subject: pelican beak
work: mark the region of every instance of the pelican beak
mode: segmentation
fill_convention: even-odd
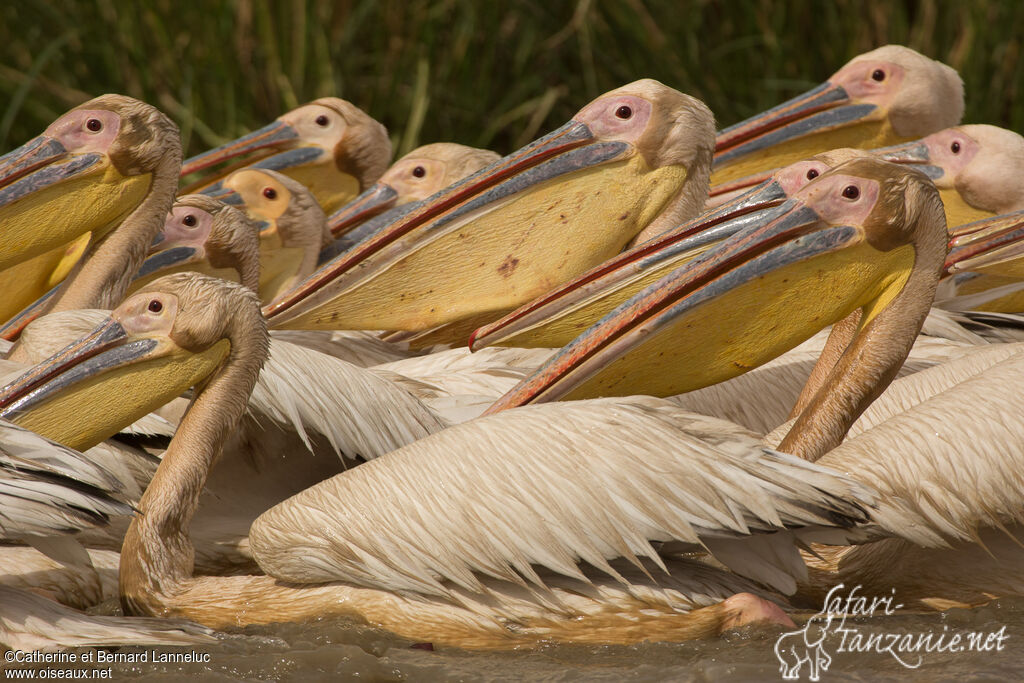
[[[25,328],[43,313],[49,301],[53,298],[60,288],[62,284],[57,284],[31,304],[23,309],[15,316],[0,326],[0,339],[12,342],[16,341]]]
[[[355,199],[332,214],[328,219],[328,224],[335,239],[348,232],[358,225],[370,218],[394,206],[398,199],[398,192],[390,185],[378,182],[366,190]]]
[[[877,149],[871,151],[875,156],[889,162],[903,164],[912,164],[918,170],[924,173],[934,181],[942,177],[945,173],[944,169],[931,163],[929,147],[923,141],[914,141]]]
[[[329,310],[332,301],[361,282],[366,277],[444,234],[459,227],[470,219],[488,211],[493,205],[563,175],[584,170],[622,158],[631,147],[627,142],[598,140],[586,124],[573,120],[552,133],[439,192],[322,267],[307,280],[264,310],[271,325],[309,329],[330,328],[334,323],[336,313]]]
[[[714,208],[741,196],[752,188],[757,186],[771,178],[773,174],[772,170],[761,171],[735,180],[721,183],[710,188],[708,199],[705,205],[706,208]]]
[[[183,164],[180,173],[182,177],[204,170],[219,163],[239,157],[259,150],[276,149],[291,145],[300,136],[293,126],[278,120],[231,142],[186,160]]]
[[[72,343],[0,390],[0,416],[75,449],[84,450],[111,436],[143,415],[159,407],[208,375],[227,356],[228,344],[225,339],[197,354],[181,348],[167,335],[153,333],[132,334],[117,319],[109,318],[91,333]]]
[[[127,336],[122,324],[109,319],[91,333],[69,345],[53,356],[39,364],[0,390],[0,416],[11,421],[30,407],[39,403],[57,391],[74,383],[92,368],[117,365],[151,349],[153,344],[147,343],[131,347],[122,346]],[[96,358],[108,351],[112,353],[102,358]],[[68,375],[68,371],[77,366],[77,370]]]
[[[0,157],[0,186],[6,186],[25,175],[41,167],[51,163],[67,155],[67,150],[58,140],[42,134],[18,148]]]
[[[764,212],[780,205],[789,197],[779,181],[770,180],[726,204],[711,210],[617,256],[538,298],[496,321],[478,329],[469,337],[469,346],[474,351],[494,344],[531,347],[562,347],[578,334],[646,286],[699,255],[715,244],[763,219]]]
[[[352,227],[346,232],[335,239],[322,249],[318,257],[318,267],[327,263],[378,233],[425,203],[426,199],[397,205],[366,219]]]
[[[248,166],[251,168],[262,169],[284,172],[292,168],[319,162],[330,156],[324,148],[317,146],[302,146],[287,150],[262,159]]]
[[[0,158],[0,207],[7,206],[31,194],[83,175],[94,169],[102,160],[104,155],[98,153],[70,154],[64,146],[57,140],[44,135],[36,138]]]
[[[237,207],[244,207],[245,203],[241,195],[235,191],[224,186],[222,180],[201,191],[200,193],[217,200],[225,204]]]
[[[178,245],[165,248],[153,254],[146,259],[133,279],[137,280],[171,268],[182,270],[187,266],[202,261],[206,256],[205,251],[201,246],[185,245]]]
[[[974,222],[960,227],[951,234],[950,247],[945,264],[945,273],[949,275],[991,267],[1019,258],[1024,252],[1024,210]]]
[[[874,268],[864,260],[881,253],[879,260],[896,259],[901,266],[911,252],[901,248],[888,256],[869,246],[860,227],[827,224],[802,199],[792,199],[762,214],[758,221],[635,295],[574,340],[534,374],[497,401],[488,413],[533,402],[640,393],[664,396],[700,388],[737,375],[770,360],[856,308],[869,306],[889,291],[895,281],[877,275],[890,272],[882,268],[869,274],[862,271]]]
[[[714,163],[716,167],[767,149],[772,146],[814,133],[833,129],[867,119],[879,108],[874,104],[854,104],[844,87],[826,82],[816,88],[758,115],[723,130],[717,136]]]

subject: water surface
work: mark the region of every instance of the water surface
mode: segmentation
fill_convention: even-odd
[[[406,681],[440,680],[501,682],[508,681],[781,681],[774,646],[781,630],[749,628],[728,633],[721,638],[680,644],[645,644],[627,647],[547,645],[534,649],[509,652],[470,652],[447,648],[428,651],[386,633],[345,620],[333,619],[307,623],[252,627],[219,635],[219,645],[196,650],[210,653],[210,663],[113,664],[113,680],[173,681],[199,678],[212,681],[321,680]],[[1006,644],[1001,652],[923,653],[918,669],[903,668],[889,653],[837,653],[835,638],[827,650],[832,660],[821,681],[958,681],[1022,680],[1024,671],[1024,599],[1002,600],[974,610],[953,609],[943,613],[898,611],[895,615],[847,620],[847,626],[866,634],[945,633],[977,631],[995,632],[1005,626]],[[188,652],[191,648],[157,647],[156,652]],[[122,648],[117,652],[144,652],[150,648]],[[810,612],[796,616],[799,624],[811,616]]]

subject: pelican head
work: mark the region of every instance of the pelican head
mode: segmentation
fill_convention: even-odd
[[[321,247],[332,238],[324,213],[310,191],[299,182],[275,171],[250,167],[234,172],[215,188],[208,189],[206,193],[223,202],[240,208],[259,225],[260,261],[260,297],[265,301],[272,301],[298,281],[314,272]]]
[[[704,203],[714,121],[708,109],[697,100],[651,80],[641,80],[605,94],[584,108],[568,124],[429,198],[332,261],[267,310],[272,325],[311,329],[326,328],[421,330],[477,315],[508,310],[614,255],[647,224],[665,211],[695,214]]]
[[[712,177],[713,186],[769,169],[777,168],[824,150],[838,147],[873,148],[918,138],[959,123],[964,109],[962,82],[955,70],[905,47],[889,45],[855,57],[822,85],[759,115],[720,131],[716,141],[715,172]]]
[[[882,158],[899,163],[921,164],[941,192],[947,215],[947,224],[951,229],[990,216],[1014,212],[1024,208],[1024,137],[1015,132],[991,125],[975,124],[954,127],[929,135],[921,140],[874,151]]]
[[[398,196],[396,205],[425,199],[451,184],[499,160],[500,156],[493,151],[452,143],[432,143],[415,149],[397,161],[384,173],[379,182],[388,184],[394,188]]]
[[[251,328],[266,329],[255,294],[238,284],[194,273],[178,273],[158,279],[124,301],[100,327],[34,367],[0,391],[0,416],[70,447],[84,451],[204,380],[230,358],[248,354],[243,345],[253,343],[240,331]],[[258,358],[265,358],[267,341],[264,334],[262,352]],[[242,396],[230,400],[247,400]]]
[[[181,150],[177,126],[158,110],[144,103],[125,96],[108,94],[93,99],[71,110],[52,123],[43,134],[0,158],[0,270],[71,242],[85,233],[93,232],[94,241],[118,224],[147,197],[157,168],[180,164]]]
[[[333,235],[337,237],[348,232],[364,221],[392,207],[426,199],[447,186],[497,161],[500,157],[492,151],[474,148],[454,143],[433,143],[415,149],[395,162],[376,183],[351,202],[337,211],[327,219]]]
[[[861,332],[901,319],[908,331],[907,351],[926,314],[946,251],[945,223],[937,191],[925,175],[913,170],[868,157],[846,162],[818,176],[787,201],[709,251],[635,295],[574,340],[533,375],[500,399],[490,412],[530,402],[639,393],[664,396],[689,391],[733,377],[774,358],[821,329],[859,309]]]
[[[254,291],[258,291],[260,270],[258,224],[237,208],[201,194],[179,196],[166,218],[163,229],[154,241],[149,254],[132,283],[129,293],[137,291],[156,279],[175,272],[194,271],[239,282]]]
[[[338,98],[328,97],[318,99],[283,115],[271,124],[222,146],[186,160],[182,168],[182,176],[202,171],[222,162],[248,155],[246,159],[229,167],[226,172],[250,164],[258,168],[278,171],[302,183],[312,192],[325,211],[334,211],[378,180],[387,167],[391,154],[390,141],[384,126],[350,103]],[[190,186],[189,190],[204,188],[225,174],[202,179]]]

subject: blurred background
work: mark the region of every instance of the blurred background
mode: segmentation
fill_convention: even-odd
[[[1017,0],[790,0],[431,0],[76,0],[21,0],[0,4],[0,94],[0,152],[18,146],[72,106],[104,92],[124,93],[159,106],[181,126],[187,154],[194,154],[269,122],[285,111],[320,96],[335,95],[354,102],[388,127],[398,155],[426,142],[453,141],[506,153],[560,124],[595,96],[637,78],[651,77],[707,101],[722,128],[819,83],[855,55],[888,43],[901,43],[957,68],[965,83],[967,100],[964,122],[997,124],[1024,133],[1021,38],[1024,33],[1024,2]]]

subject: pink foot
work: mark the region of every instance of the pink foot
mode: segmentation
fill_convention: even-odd
[[[727,615],[719,631],[730,630],[748,624],[775,624],[789,628],[796,628],[795,624],[785,612],[775,603],[762,599],[750,593],[739,593],[728,598],[723,603],[727,610]]]

